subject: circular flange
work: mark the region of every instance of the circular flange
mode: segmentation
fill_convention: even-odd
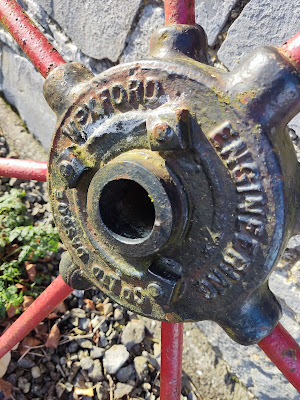
[[[187,209],[178,180],[166,169],[164,160],[160,156],[152,154],[148,151],[131,151],[123,154],[108,163],[96,173],[89,185],[87,203],[87,212],[96,231],[100,236],[99,240],[108,242],[114,249],[122,254],[131,256],[142,257],[159,252],[170,239],[175,228],[177,237],[186,222]]]
[[[71,257],[91,281],[116,301],[136,312],[159,320],[180,321],[208,319],[220,321],[229,315],[226,310],[234,307],[235,299],[240,299],[240,304],[266,280],[285,243],[282,230],[285,223],[284,202],[280,167],[269,140],[258,126],[243,122],[247,113],[246,105],[233,106],[228,99],[221,96],[223,73],[215,71],[213,75],[199,64],[188,65],[157,61],[145,61],[115,67],[93,79],[72,96],[76,99],[72,106],[62,114],[51,151],[49,169],[49,187],[56,224]],[[147,209],[146,218],[139,221],[139,212],[131,214],[130,209],[138,204],[124,195],[129,185],[136,192]],[[128,206],[121,210],[130,227],[118,226],[104,218],[105,209],[112,216],[125,198]],[[60,165],[64,170],[72,170],[71,178],[62,175]],[[134,227],[140,234],[132,233],[132,220],[139,223]],[[148,195],[153,208],[149,207]]]

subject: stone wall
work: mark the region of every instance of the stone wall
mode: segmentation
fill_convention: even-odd
[[[94,73],[98,73],[120,62],[126,62],[148,57],[148,42],[153,30],[164,23],[163,0],[108,0],[104,1],[84,0],[18,0],[39,27],[67,61],[79,61],[88,66]],[[259,45],[281,45],[299,30],[300,0],[212,0],[196,1],[196,20],[207,32],[213,61],[229,69],[234,68],[246,54]],[[29,129],[48,151],[55,125],[55,117],[43,98],[42,93],[43,79],[27,59],[4,29],[0,27],[0,88],[8,102],[15,106]],[[233,343],[215,324],[204,322],[199,324],[200,329],[206,334],[212,344],[223,356],[239,379],[260,399],[297,399],[297,393],[268,360],[257,347],[244,348]],[[300,342],[299,322],[300,306],[299,260],[300,242],[295,238],[289,244],[289,248],[276,272],[272,276],[270,285],[283,304],[284,312],[283,323]],[[290,123],[292,137],[297,148],[300,142],[300,115]]]

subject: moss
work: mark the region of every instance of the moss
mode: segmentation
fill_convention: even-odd
[[[221,103],[230,104],[230,99],[229,97],[224,95],[224,93],[220,90],[214,87],[211,88],[218,98]]]
[[[256,92],[253,90],[249,90],[238,94],[237,97],[240,102],[245,105],[249,103],[255,96],[256,98]]]
[[[86,166],[90,168],[93,168],[95,164],[95,160],[94,159],[89,152],[87,152],[85,148],[83,146],[77,145],[76,144],[72,147],[72,151],[75,156]]]

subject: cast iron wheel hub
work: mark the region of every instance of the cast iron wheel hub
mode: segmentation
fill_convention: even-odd
[[[50,198],[56,225],[68,252],[63,256],[60,272],[68,284],[79,289],[95,285],[117,302],[137,313],[163,321],[178,322],[210,319],[220,324],[233,339],[243,344],[251,344],[259,341],[271,331],[280,317],[281,307],[267,286],[267,280],[291,235],[299,231],[295,223],[298,210],[297,196],[299,192],[298,167],[291,141],[285,129],[291,114],[299,111],[300,83],[292,65],[274,48],[259,49],[240,67],[231,74],[205,65],[206,39],[200,27],[182,26],[161,28],[152,38],[151,52],[154,59],[117,66],[95,77],[83,66],[77,63],[62,65],[51,72],[45,83],[45,97],[59,119],[50,156],[49,171]]]

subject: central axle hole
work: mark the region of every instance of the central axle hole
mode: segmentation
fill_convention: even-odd
[[[102,220],[108,229],[117,234],[124,237],[134,239],[146,238],[152,231],[155,220],[155,208],[146,190],[140,185],[134,181],[125,179],[110,181],[103,189],[101,195],[99,203],[100,213]]]

